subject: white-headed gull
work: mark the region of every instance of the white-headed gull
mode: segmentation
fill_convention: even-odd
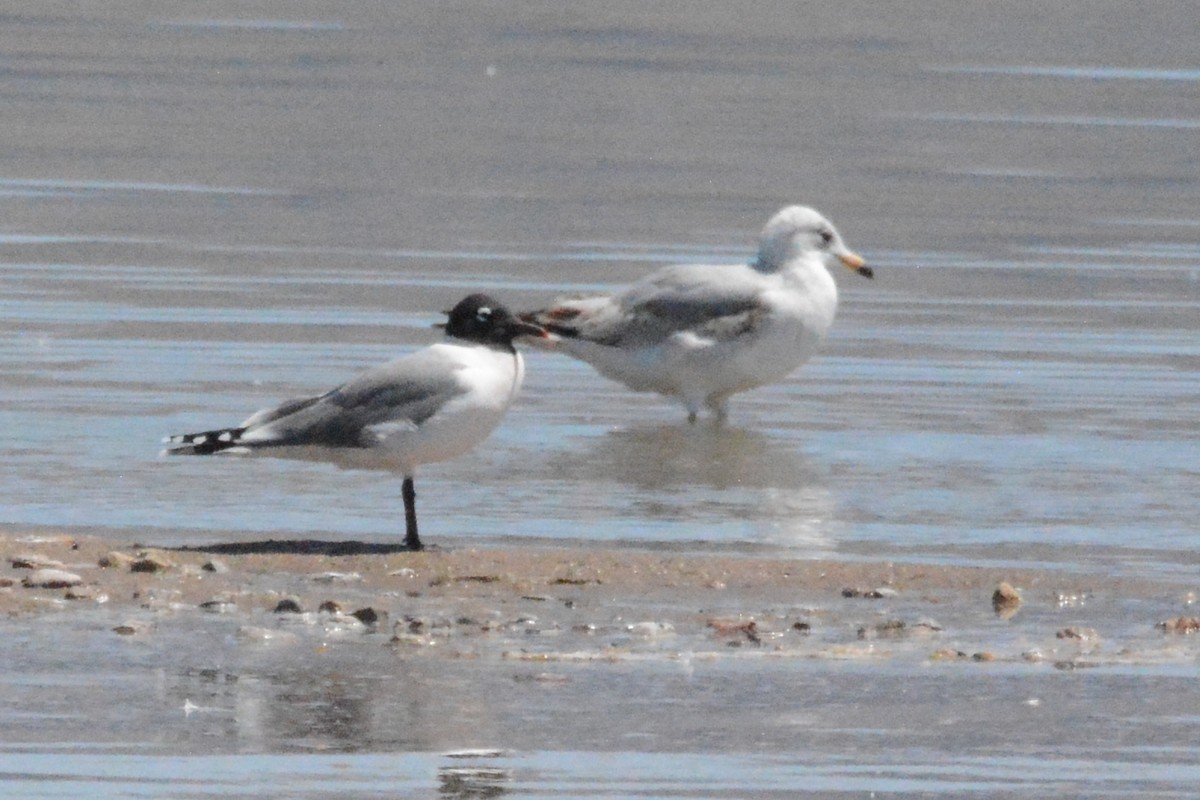
[[[415,510],[414,473],[418,465],[454,458],[472,449],[494,431],[519,391],[524,375],[523,359],[512,344],[517,337],[546,337],[544,329],[516,318],[506,307],[486,295],[472,294],[447,313],[446,340],[366,372],[323,395],[292,400],[255,413],[238,426],[168,437],[166,453],[172,455],[261,452],[266,454],[293,455],[359,465],[387,467],[403,471],[403,497],[406,515],[406,545],[413,550],[421,549]]]
[[[729,396],[782,379],[810,358],[832,325],[838,301],[837,287],[827,267],[832,260],[867,278],[874,276],[862,257],[849,250],[832,224],[813,208],[790,205],[774,215],[762,230],[757,258],[749,264],[725,265],[696,264],[665,266],[614,295],[559,300],[549,307],[520,316],[552,333],[551,346],[590,364],[603,375],[638,391],[651,391],[679,399],[686,407],[692,422],[702,406],[712,410],[720,421],[727,416]]]

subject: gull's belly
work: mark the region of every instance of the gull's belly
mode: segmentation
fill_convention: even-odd
[[[809,359],[817,349],[822,337],[800,324],[781,320],[764,326],[761,331],[726,342],[702,342],[682,336],[672,345],[673,352],[664,359],[664,373],[670,376],[669,380],[683,392],[701,391],[705,394],[740,391],[773,382],[791,373]]]
[[[378,436],[378,443],[372,448],[381,457],[397,462],[410,470],[421,464],[451,459],[465,454],[490,435],[500,423],[507,407],[489,406],[476,406],[462,401],[452,401],[446,408],[420,425],[398,424],[390,428],[383,426],[373,432]],[[455,404],[461,402],[462,408],[454,408]]]
[[[489,436],[500,423],[523,383],[524,365],[520,355],[485,352],[472,356],[479,360],[468,373],[471,377],[467,391],[450,400],[434,414],[418,425],[406,420],[371,427],[370,431],[376,438],[376,444],[370,448],[378,455],[401,466],[410,473],[420,464],[448,460],[465,454]]]

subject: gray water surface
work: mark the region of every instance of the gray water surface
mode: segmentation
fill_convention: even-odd
[[[515,307],[620,286],[665,262],[746,260],[765,218],[787,202],[814,204],[877,269],[874,282],[843,275],[840,316],[821,355],[786,382],[735,398],[728,427],[686,426],[682,410],[659,398],[632,394],[566,358],[530,353],[525,392],[499,431],[469,458],[427,468],[418,478],[424,534],[432,543],[622,542],[683,552],[709,549],[967,564],[1039,564],[1089,572],[1194,579],[1199,487],[1200,317],[1197,18],[1190,3],[1107,3],[692,4],[232,3],[39,4],[0,12],[0,431],[0,523],[17,530],[102,531],[154,545],[309,536],[390,540],[402,531],[398,476],[278,460],[161,460],[162,435],[230,423],[283,398],[323,391],[362,369],[433,341],[440,311],[471,291],[491,291]],[[607,725],[580,737],[530,735],[544,721],[523,706],[482,743],[449,733],[433,742],[350,735],[337,755],[290,754],[287,735],[256,739],[244,723],[216,729],[221,747],[172,738],[186,668],[107,655],[115,679],[167,685],[171,712],[115,738],[101,731],[26,746],[10,731],[0,773],[23,796],[285,796],[789,796],[799,787],[823,794],[1185,796],[1195,787],[1194,715],[1169,719],[1171,703],[1196,676],[1034,674],[1035,689],[1004,689],[1031,677],[1017,668],[991,682],[950,684],[921,701],[953,717],[984,707],[1037,743],[972,746],[903,703],[850,703],[863,685],[909,692],[921,667],[864,675],[823,664],[761,680],[817,682],[813,711],[755,733],[756,703],[745,706],[730,737],[645,740]],[[728,697],[709,710],[690,689],[669,701],[655,673],[628,678],[655,715],[713,720],[736,706]],[[502,749],[463,772],[443,752],[468,745]],[[1025,728],[1028,696],[1061,695],[1065,704]],[[264,666],[232,670],[267,709],[281,702],[254,680]],[[1147,706],[1088,715],[1138,687]],[[1113,748],[1079,730],[1135,730]],[[592,666],[574,685],[618,677]],[[22,662],[29,675],[54,674],[38,657]],[[826,719],[869,717],[833,734]],[[603,691],[573,701],[586,708],[609,699]],[[721,672],[701,694],[738,680]],[[101,679],[74,668],[67,683]]]

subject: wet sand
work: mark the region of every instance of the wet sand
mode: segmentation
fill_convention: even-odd
[[[248,642],[297,637],[297,631],[364,635],[438,656],[552,661],[725,655],[737,651],[808,657],[1050,662],[1060,667],[1194,658],[1193,648],[1177,649],[1186,621],[1164,631],[1164,621],[1184,619],[1197,597],[1188,586],[1168,580],[1136,579],[1035,569],[1004,569],[932,564],[814,560],[734,554],[666,554],[633,547],[436,547],[415,554],[390,545],[292,540],[162,550],[96,536],[9,532],[0,541],[8,571],[0,580],[0,613],[23,621],[103,609],[104,615],[89,614],[89,624],[109,626],[114,636],[203,633],[207,614],[220,614],[238,622],[237,636]],[[37,570],[63,571],[79,580],[59,577],[49,588],[27,585],[55,574]],[[995,597],[999,585],[1007,583],[1008,601]]]
[[[1088,796],[1090,789],[1182,798],[1194,784],[1195,667],[1200,648],[1193,623],[1162,629],[1164,620],[1192,620],[1195,583],[1063,569],[1008,569],[837,558],[806,560],[755,553],[678,553],[631,546],[476,545],[448,537],[422,553],[375,551],[346,555],[141,549],[123,538],[9,530],[0,539],[0,639],[5,646],[9,784],[23,796],[65,797],[64,788],[107,780],[114,797],[149,790],[156,796],[189,797],[198,784],[217,796],[391,797],[582,796],[600,787],[621,797],[657,786],[664,796],[741,797],[749,784],[792,797],[802,787],[822,797],[851,797],[889,787],[914,796],[984,792],[994,796]],[[38,567],[73,572],[78,587],[27,588]],[[992,595],[1003,581],[1021,597],[1016,606],[995,608]]]

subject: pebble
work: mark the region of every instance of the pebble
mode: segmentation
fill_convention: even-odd
[[[357,619],[363,624],[370,627],[378,625],[378,623],[387,616],[378,612],[370,607],[365,607],[352,612],[351,616]]]
[[[299,602],[296,598],[286,597],[278,601],[272,612],[276,614],[291,613],[298,614],[303,613]]]
[[[1157,623],[1155,627],[1167,633],[1184,634],[1192,634],[1200,631],[1200,617],[1177,617]]]
[[[322,602],[318,608],[319,613],[338,615],[342,613],[341,605],[331,599],[326,601]]]
[[[28,588],[60,589],[80,585],[83,581],[79,575],[60,569],[46,568],[33,571],[23,579],[22,585]]]
[[[992,605],[995,613],[1005,619],[1011,618],[1023,602],[1019,592],[1010,584],[1006,582],[1000,582],[995,589],[992,596]]]
[[[897,596],[898,592],[894,588],[885,586],[872,589],[862,589],[850,587],[843,589],[841,593],[843,597],[848,598],[879,599],[885,599]]]
[[[1100,637],[1097,631],[1093,628],[1069,627],[1056,632],[1056,638],[1061,639],[1070,639],[1085,642],[1098,641]]]
[[[165,571],[173,567],[173,562],[160,553],[147,551],[139,554],[137,558],[130,563],[129,568],[131,572],[140,573],[157,573]]]
[[[108,602],[109,596],[98,589],[94,587],[82,586],[67,589],[64,597],[68,600],[89,600],[100,604]]]
[[[111,551],[99,559],[98,564],[101,568],[109,568],[126,569],[130,567],[135,560],[134,556],[118,551]]]
[[[65,566],[62,562],[35,554],[21,554],[10,558],[10,562],[13,569],[28,569],[32,570],[43,569],[61,569]]]
[[[119,635],[126,636],[130,636],[144,634],[149,632],[151,627],[148,623],[140,621],[131,621],[115,626],[112,630]]]
[[[858,631],[858,639],[881,638],[898,638],[904,636],[908,631],[908,625],[902,620],[896,619],[892,619],[876,625],[860,627]]]
[[[201,566],[202,571],[218,574],[226,574],[231,570],[223,561],[214,558],[207,561]]]
[[[237,603],[228,597],[217,597],[201,603],[198,607],[207,612],[220,614],[231,613],[237,610]]]
[[[755,644],[761,643],[760,633],[756,621],[752,619],[744,620],[736,619],[710,619],[707,623],[707,627],[711,628],[720,636],[729,636],[742,637]]]

